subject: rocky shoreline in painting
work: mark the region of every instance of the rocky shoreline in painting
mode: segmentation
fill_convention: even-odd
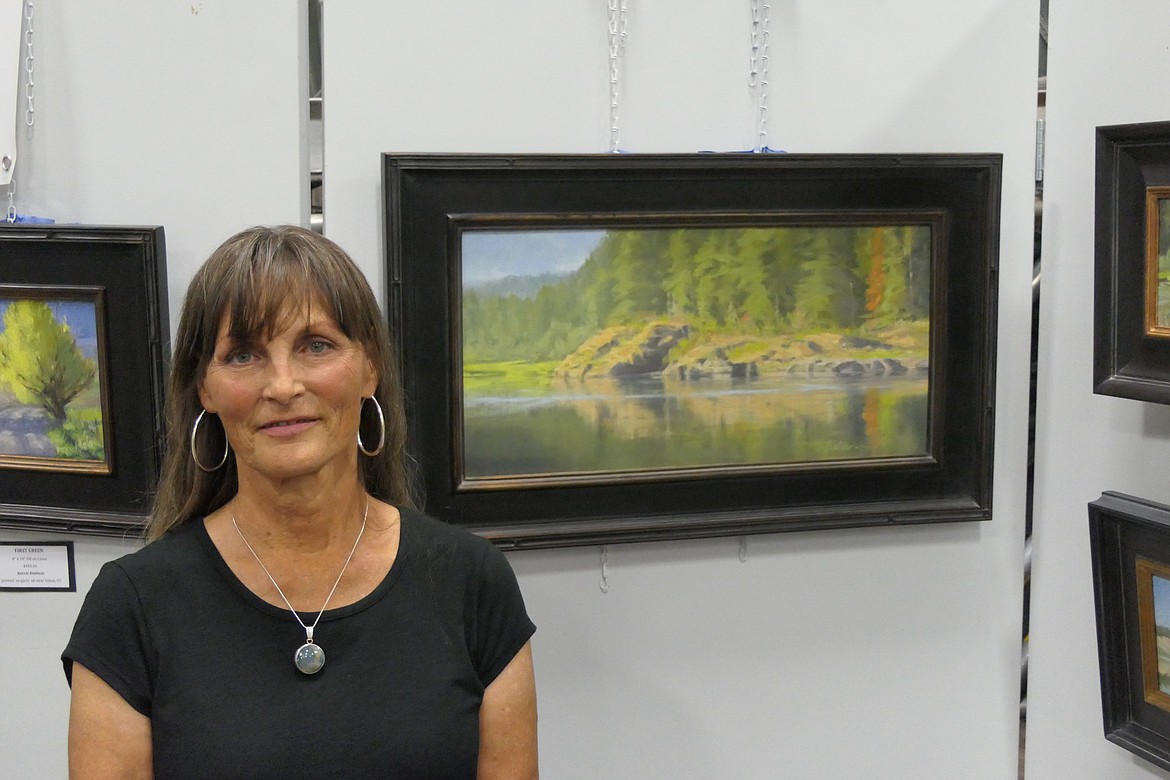
[[[13,455],[47,457],[55,457],[57,453],[56,448],[47,434],[54,422],[52,417],[40,407],[18,403],[8,392],[0,391],[0,455]]]
[[[697,339],[688,323],[659,321],[641,327],[610,327],[590,338],[555,368],[553,377],[569,384],[594,379],[616,379],[659,375],[663,380],[688,382],[722,378],[745,379],[764,377],[867,379],[890,377],[926,376],[929,369],[929,339],[927,323],[903,323],[881,330],[864,333],[819,332],[792,336],[713,336]]]

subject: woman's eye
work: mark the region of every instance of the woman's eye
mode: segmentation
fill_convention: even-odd
[[[307,348],[310,353],[318,354],[326,352],[331,346],[329,342],[322,339],[313,339],[308,342]]]
[[[226,362],[230,364],[245,364],[249,362],[253,359],[253,353],[248,350],[237,350],[228,354]]]

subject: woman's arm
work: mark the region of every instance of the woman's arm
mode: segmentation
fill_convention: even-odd
[[[131,707],[123,698],[98,676],[74,661],[71,680],[72,689],[68,739],[69,773],[70,780],[102,780],[106,778],[149,780],[153,777],[152,758],[151,723],[149,719]]]
[[[536,691],[530,643],[526,643],[500,674],[485,690],[480,712],[480,748],[478,766],[478,780],[535,780],[538,776]]]

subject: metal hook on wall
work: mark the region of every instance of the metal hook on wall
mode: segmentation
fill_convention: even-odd
[[[608,547],[603,545],[601,548],[601,578],[599,586],[602,593],[608,593],[609,589],[608,574]]]

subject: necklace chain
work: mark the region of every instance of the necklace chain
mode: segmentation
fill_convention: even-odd
[[[306,625],[289,601],[240,528],[233,511],[231,516],[234,527],[242,540],[270,581],[294,617],[306,632],[307,643],[313,644],[313,633],[337,588],[359,544],[365,529],[368,515],[369,503],[367,499],[363,515],[362,524],[354,544],[341,569],[322,607],[312,625]]]

